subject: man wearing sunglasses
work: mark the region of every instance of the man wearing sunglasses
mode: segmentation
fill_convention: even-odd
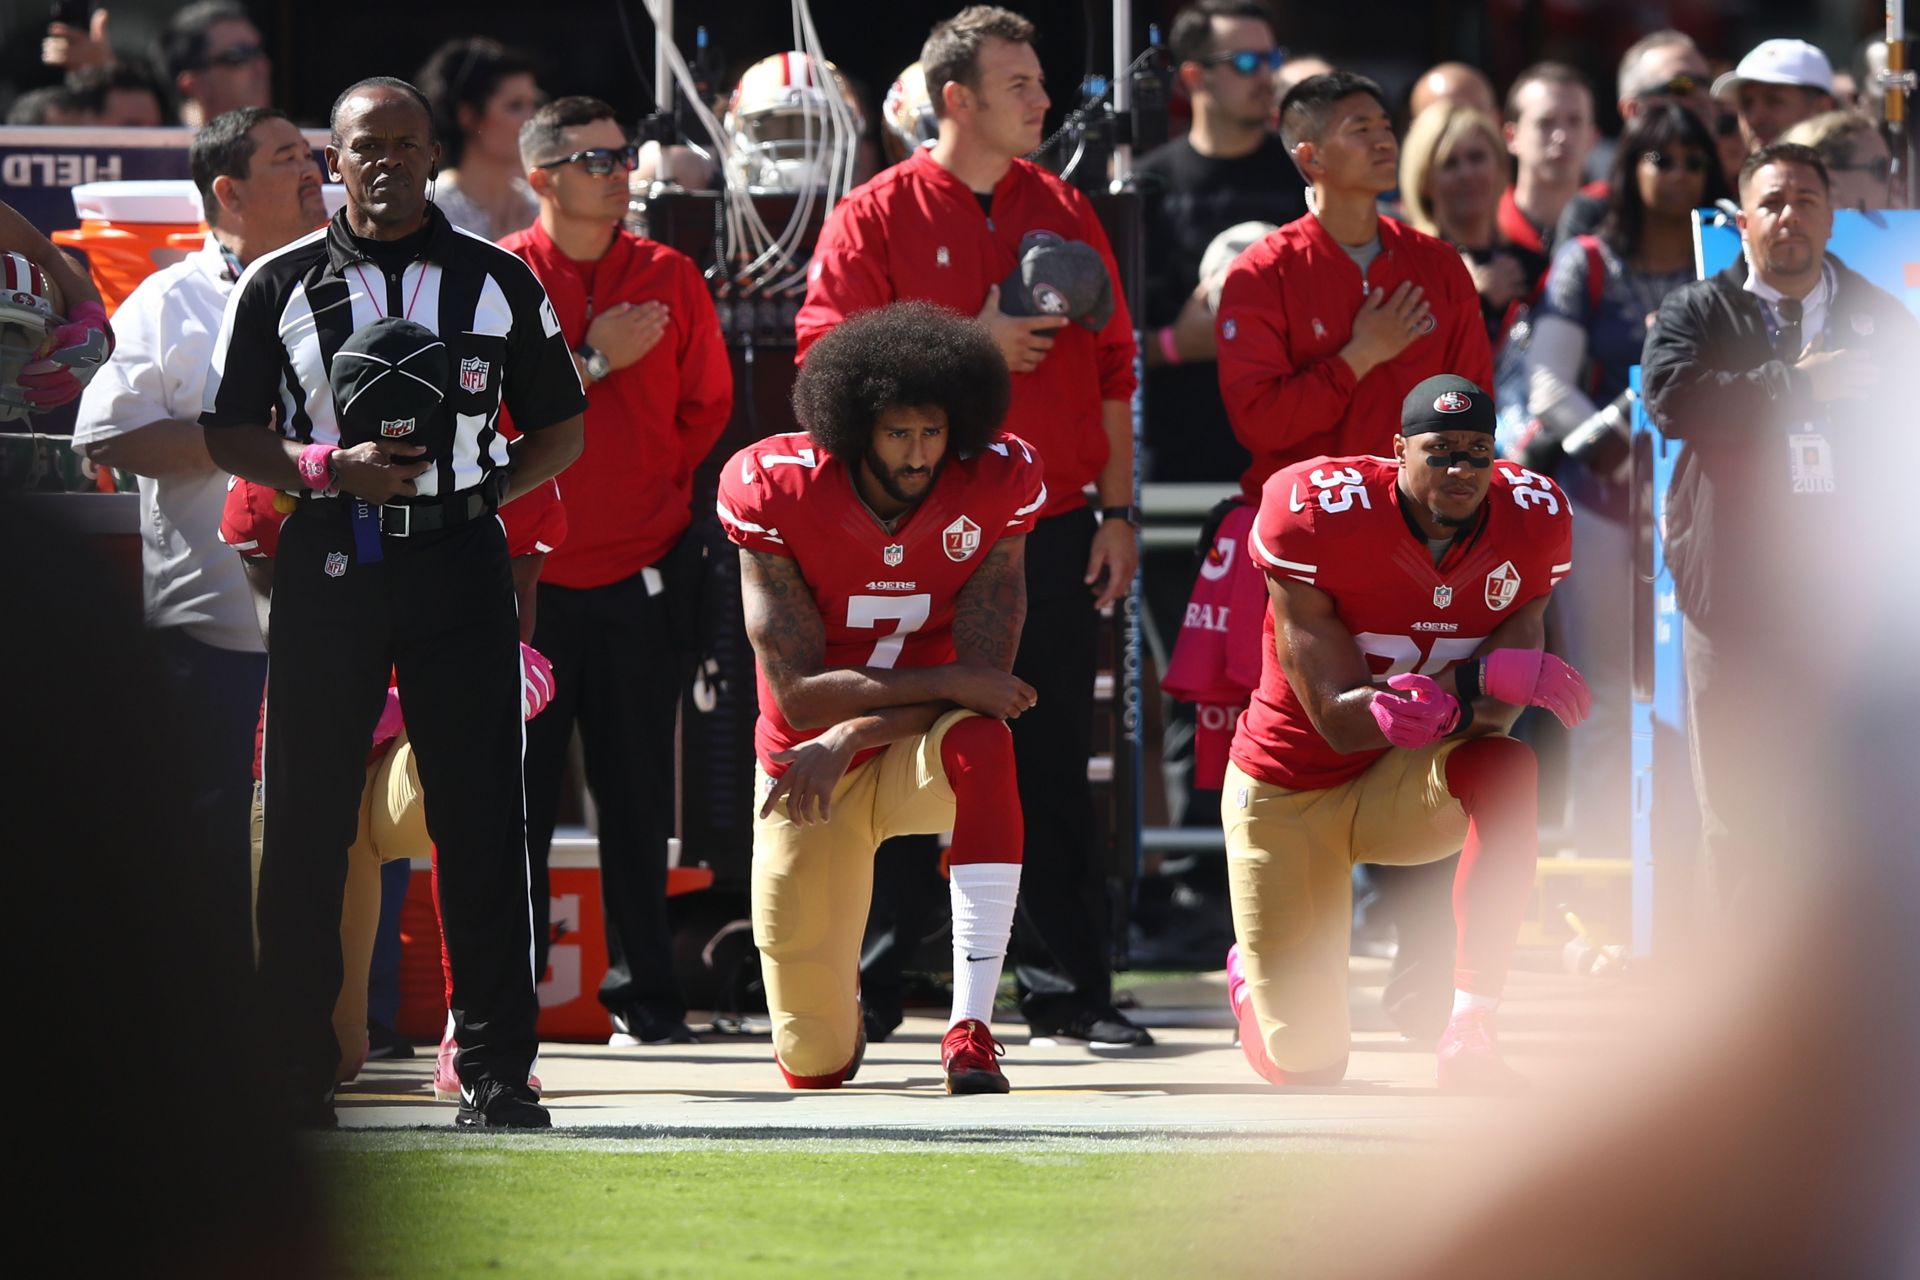
[[[1617,108],[1624,123],[1665,102],[1672,101],[1692,112],[1712,132],[1716,130],[1719,111],[1708,89],[1711,71],[1693,39],[1678,30],[1667,29],[1653,32],[1633,44],[1622,57],[1617,74]],[[1562,213],[1553,240],[1559,244],[1597,231],[1609,208],[1609,192],[1604,183],[1597,182],[1570,199]]]
[[[733,379],[715,311],[699,270],[686,255],[623,229],[636,151],[606,102],[576,95],[544,105],[521,127],[519,151],[541,208],[535,224],[500,241],[527,262],[546,289],[587,392],[585,451],[563,487],[570,533],[542,567],[533,643],[554,665],[557,693],[545,714],[527,726],[526,781],[533,900],[543,927],[536,929],[536,972],[545,971],[547,864],[567,752],[577,724],[598,819],[609,967],[598,994],[611,1019],[613,1045],[692,1042],[675,976],[665,913],[668,840],[674,832],[674,709],[691,673],[692,604],[702,563],[698,541],[688,538],[692,475],[731,417]]]
[[[271,102],[271,65],[261,35],[241,5],[231,0],[203,0],[179,10],[156,39],[153,60],[180,97],[180,124],[195,128],[226,112],[245,107],[265,107]]]
[[[1170,47],[1193,110],[1189,132],[1143,158],[1136,173],[1142,195],[1147,272],[1146,474],[1157,481],[1230,481],[1246,466],[1247,456],[1234,439],[1218,389],[1211,295],[1217,299],[1220,280],[1201,280],[1200,265],[1214,238],[1245,221],[1282,225],[1305,213],[1304,186],[1268,122],[1276,104],[1275,75],[1286,54],[1276,46],[1270,9],[1258,0],[1200,0],[1177,15],[1170,32]]]
[[[1890,186],[1891,152],[1872,118],[1855,111],[1835,111],[1821,114],[1792,127],[1781,140],[1811,147],[1828,169],[1831,185],[1831,203],[1835,210],[1848,209],[1868,211],[1905,207],[1905,193]]]

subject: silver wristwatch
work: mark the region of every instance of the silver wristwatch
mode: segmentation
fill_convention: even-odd
[[[574,351],[581,359],[586,372],[592,381],[601,381],[608,377],[612,371],[609,361],[601,352],[583,342]]]

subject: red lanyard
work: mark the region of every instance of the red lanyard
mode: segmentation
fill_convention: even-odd
[[[385,318],[386,314],[370,285],[365,279],[364,272],[359,263],[354,263],[354,268],[379,318]],[[403,317],[409,321],[423,284],[427,266],[426,262],[421,262],[421,274],[417,279],[413,294],[406,307]]]

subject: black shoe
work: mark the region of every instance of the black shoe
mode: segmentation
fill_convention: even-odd
[[[415,1048],[411,1042],[401,1037],[391,1028],[377,1021],[369,1020],[367,1025],[368,1041],[368,1060],[402,1060],[415,1058]]]
[[[538,1094],[524,1083],[514,1084],[484,1077],[476,1086],[462,1086],[460,1107],[455,1120],[455,1127],[493,1129],[535,1129],[551,1127],[550,1112],[538,1103]]]
[[[864,1015],[857,1031],[856,1045],[850,1062],[842,1078],[842,1084],[851,1082],[862,1064],[868,1043],[868,1037]]]
[[[624,1011],[610,1014],[613,1032],[607,1043],[614,1047],[633,1047],[645,1045],[698,1044],[699,1040],[683,1020],[660,1018],[636,1006]]]
[[[338,1120],[333,1103],[334,1091],[330,1089],[318,1096],[289,1096],[282,1101],[282,1113],[289,1128],[298,1131],[331,1130],[338,1128]]]
[[[899,1011],[890,1009],[877,1009],[872,1006],[863,1005],[862,1017],[865,1040],[871,1043],[884,1043],[901,1024],[903,1016]]]
[[[1108,1007],[1085,1011],[1062,1023],[1030,1022],[1030,1041],[1060,1040],[1085,1042],[1089,1048],[1102,1049],[1152,1047],[1155,1041],[1146,1029],[1135,1024],[1113,1007]]]

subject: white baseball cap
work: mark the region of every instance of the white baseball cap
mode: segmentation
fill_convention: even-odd
[[[1743,82],[1784,85],[1815,89],[1832,95],[1834,91],[1832,68],[1827,56],[1814,45],[1801,40],[1784,38],[1764,41],[1744,56],[1734,70],[1718,77],[1711,88],[1715,98]]]

